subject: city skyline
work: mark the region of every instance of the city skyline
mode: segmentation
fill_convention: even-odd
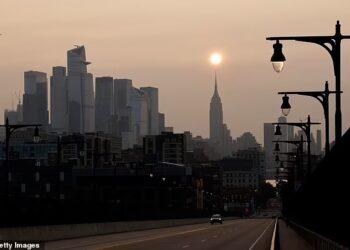
[[[36,70],[50,74],[52,66],[66,65],[64,54],[74,44],[85,45],[91,62],[88,69],[95,77],[108,76],[133,79],[136,87],[151,86],[158,87],[160,94],[160,112],[167,114],[167,126],[173,126],[176,132],[191,131],[196,135],[209,136],[208,114],[209,102],[212,92],[212,82],[214,71],[208,60],[210,53],[218,50],[223,56],[223,64],[217,69],[226,124],[235,138],[247,131],[251,131],[259,142],[263,142],[263,122],[276,122],[276,117],[280,116],[281,97],[277,95],[277,91],[310,90],[321,90],[325,81],[329,79],[331,91],[335,89],[330,57],[323,51],[314,46],[289,42],[284,42],[284,52],[287,59],[284,71],[278,75],[273,71],[270,61],[272,53],[272,43],[265,40],[266,35],[330,35],[334,33],[334,26],[337,20],[341,21],[343,34],[350,33],[350,19],[345,10],[349,3],[342,1],[336,6],[329,6],[325,3],[313,1],[299,5],[293,3],[261,9],[262,3],[256,3],[255,8],[243,2],[234,4],[227,1],[222,1],[216,4],[201,1],[201,9],[194,8],[191,4],[198,2],[165,4],[160,1],[154,1],[148,6],[138,7],[135,1],[119,4],[108,0],[103,6],[95,4],[91,1],[84,1],[83,14],[76,13],[73,8],[81,5],[81,0],[73,3],[66,1],[58,3],[6,1],[2,18],[0,45],[0,51],[4,59],[0,64],[2,71],[0,79],[3,84],[2,97],[0,104],[1,111],[11,106],[11,98],[15,99],[14,92],[23,91],[23,71]],[[323,123],[323,112],[315,100],[294,96],[289,99],[292,107],[288,120],[293,121],[305,120],[309,113],[312,120]],[[346,40],[343,44],[342,58],[343,72],[343,133],[348,128],[349,116],[347,112],[349,87],[346,83],[349,75],[345,69],[350,63],[348,57],[350,45]],[[334,137],[334,97],[330,99],[330,126],[331,142]],[[311,13],[313,6],[318,7],[318,13]],[[297,16],[293,15],[300,8],[304,9]],[[245,18],[238,14],[239,11],[246,14]],[[142,22],[144,17],[150,17],[146,22]],[[240,17],[244,22],[238,22]],[[165,22],[159,24],[159,19]],[[179,95],[182,101],[178,103]],[[178,22],[181,17],[184,21]]]

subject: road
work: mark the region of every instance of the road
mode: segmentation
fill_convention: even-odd
[[[198,250],[231,250],[235,249],[240,250],[265,250],[270,249],[271,240],[274,228],[275,220],[267,218],[265,219],[241,219],[226,221],[221,225],[219,224],[211,225],[207,223],[159,229],[122,233],[65,240],[49,242],[45,243],[45,249],[55,250],[66,249],[76,250],[81,249],[87,250],[92,249],[99,249],[110,250],[114,249],[123,250],[170,250],[175,249]]]

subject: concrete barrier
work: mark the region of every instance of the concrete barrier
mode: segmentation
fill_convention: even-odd
[[[10,228],[0,228],[0,240],[9,240],[26,241],[30,240],[35,241],[49,241],[73,238],[85,237],[90,236],[124,232],[159,228],[176,226],[209,222],[209,218],[196,218],[194,219],[184,219],[162,220],[134,221],[113,222],[105,223],[74,224],[68,225],[39,226]],[[233,219],[232,217],[224,219]]]

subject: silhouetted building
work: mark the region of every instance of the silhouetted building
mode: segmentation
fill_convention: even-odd
[[[185,135],[183,134],[176,134],[169,132],[164,132],[160,135],[149,135],[144,137],[144,156],[145,162],[150,162],[157,163],[162,162],[177,163],[177,164],[186,162],[185,161],[186,146]]]
[[[51,118],[51,127],[54,131],[63,132],[68,132],[68,91],[67,84],[66,67],[57,66],[53,68],[52,76],[50,78],[50,104],[51,108],[50,112]]]
[[[61,161],[62,163],[71,165],[75,167],[93,168],[112,167],[115,163],[121,159],[121,139],[117,137],[110,136],[103,133],[88,133],[84,134],[73,134],[61,137]]]
[[[24,73],[24,90],[23,101],[23,122],[29,124],[40,124],[44,126],[48,125],[49,118],[48,111],[48,101],[47,78],[46,73],[35,71],[28,71]]]
[[[275,130],[273,124],[271,123],[264,123],[264,148],[265,156],[266,174],[266,178],[269,179],[275,179],[276,169],[275,170],[276,165],[274,151],[274,147],[275,143],[273,143]]]
[[[113,97],[113,77],[96,77],[95,87],[96,91],[95,96],[95,131],[102,131],[105,133],[109,133],[109,124],[111,121],[113,113],[113,104],[114,106]]]
[[[210,115],[210,141],[215,151],[210,158],[218,159],[232,155],[233,144],[232,143],[232,138],[230,134],[230,130],[228,129],[226,124],[223,123],[223,111],[221,99],[218,92],[216,72],[215,74],[215,84],[214,93],[211,99],[209,117]]]
[[[165,131],[165,115],[164,113],[160,113],[158,114],[159,120],[158,119],[159,123],[159,132],[160,134]]]
[[[4,114],[4,123],[8,117],[9,123],[10,124],[19,124],[23,122],[23,105],[19,102],[17,105],[17,109],[15,110],[11,110],[5,109]]]
[[[185,131],[184,133],[186,145],[186,148],[187,152],[192,151],[193,151],[194,148],[193,141],[192,133],[189,131]]]
[[[164,132],[169,132],[174,133],[174,127],[165,127]]]
[[[239,137],[237,137],[235,145],[234,144],[235,151],[248,149],[251,148],[261,147],[259,143],[257,143],[257,142],[254,135],[253,134],[249,132],[245,132]]]
[[[214,163],[221,168],[222,174],[222,197],[225,197],[224,201],[224,207],[225,211],[233,213],[238,215],[247,214],[251,212],[254,206],[254,195],[255,191],[259,186],[259,173],[254,167],[254,159],[242,159],[235,158],[231,159],[223,159]]]
[[[140,90],[147,94],[147,100],[148,120],[148,135],[156,135],[160,134],[159,129],[159,109],[158,92],[158,88],[150,87],[141,87]]]
[[[233,150],[233,141],[230,130],[228,129],[226,124],[223,124],[223,145],[222,152],[224,156],[228,157],[232,156]]]
[[[193,137],[192,141],[193,145],[193,157],[192,157],[195,162],[204,162],[210,160],[214,160],[219,158],[219,156],[215,150],[214,151],[213,146],[210,142],[209,139],[202,138],[201,136],[195,136],[197,137]]]
[[[214,93],[211,100],[210,107],[210,140],[212,144],[217,145],[217,150],[220,156],[222,156],[223,140],[223,112],[221,99],[218,93],[216,74],[215,76],[215,84]]]
[[[114,163],[113,161],[118,160],[116,159],[121,159],[121,147],[120,138],[115,137],[111,137],[102,133],[88,133],[85,135],[86,145],[86,167],[91,168],[112,167]]]
[[[234,154],[234,158],[241,159],[246,159],[251,160],[253,165],[252,166],[253,170],[257,172],[259,176],[259,183],[265,182],[266,178],[265,158],[265,155],[261,148],[262,147],[253,147],[255,148],[250,148],[246,149],[238,150],[236,154]]]
[[[68,131],[71,133],[78,133],[95,132],[95,119],[94,100],[93,77],[91,73],[87,73],[87,65],[91,63],[86,61],[85,49],[84,46],[78,46],[78,47],[67,51],[68,76],[67,86],[68,84],[68,106],[69,122]]]
[[[317,140],[316,138],[315,154],[318,155],[322,154],[322,139],[321,130],[319,129],[315,132],[317,133],[316,136]]]
[[[117,117],[119,122],[119,132],[122,139],[122,149],[132,148],[136,143],[134,133],[133,134],[134,122],[132,112],[131,102],[132,90],[133,89],[132,84],[132,80],[128,79],[114,79],[114,113]]]
[[[149,130],[148,127],[149,122],[148,121],[149,118],[148,113],[148,95],[144,92],[136,88],[132,88],[131,102],[133,126],[132,130],[134,138],[134,144],[141,145],[142,145],[142,140],[145,135],[148,135]]]

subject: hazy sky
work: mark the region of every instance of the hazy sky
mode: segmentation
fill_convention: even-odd
[[[176,132],[191,131],[196,135],[208,136],[209,126],[209,105],[214,86],[214,67],[207,61],[212,51],[220,51],[223,56],[223,64],[217,69],[218,75],[219,93],[223,102],[224,118],[234,138],[246,131],[251,131],[263,144],[263,122],[275,122],[280,113],[281,96],[277,95],[277,91],[296,91],[323,90],[325,80],[330,81],[330,88],[334,90],[334,78],[331,58],[324,49],[316,45],[290,41],[284,43],[284,51],[287,61],[283,72],[278,74],[273,71],[270,61],[273,43],[264,39],[268,36],[295,35],[334,35],[336,21],[340,19],[343,34],[350,35],[350,0],[334,1],[318,0],[298,1],[254,0],[180,0],[176,1],[164,0],[57,0],[0,0],[0,82],[1,86],[0,113],[6,108],[10,108],[12,99],[16,102],[15,92],[23,92],[23,72],[29,70],[43,71],[51,75],[52,66],[66,66],[66,51],[72,48],[74,44],[85,45],[88,61],[92,62],[88,69],[95,77],[108,75],[118,78],[131,78],[135,87],[154,86],[159,88],[160,100],[160,111],[166,113],[166,125],[175,127]],[[287,120],[297,122],[311,115],[312,120],[321,122],[323,131],[323,111],[317,100],[307,97],[292,96],[290,101],[293,108]],[[343,133],[350,127],[350,71],[350,41],[344,41],[342,47],[342,89]],[[334,97],[332,97],[330,111],[331,137],[334,138]]]

